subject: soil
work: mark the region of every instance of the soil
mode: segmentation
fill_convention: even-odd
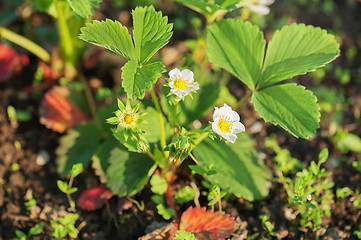
[[[38,111],[42,96],[35,96],[20,90],[31,86],[37,60],[33,57],[30,64],[18,75],[0,85],[0,240],[13,238],[17,229],[27,232],[31,226],[41,221],[45,223],[45,233],[32,239],[51,239],[50,220],[64,215],[69,205],[65,195],[58,189],[56,182],[60,177],[56,171],[55,152],[61,134],[55,133],[39,123]],[[337,150],[329,139],[319,134],[309,141],[295,138],[281,129],[262,121],[249,102],[247,106],[241,110],[241,116],[248,116],[244,123],[248,130],[257,122],[262,122],[262,129],[258,132],[252,133],[259,151],[267,154],[265,160],[268,167],[273,168],[273,152],[264,147],[264,138],[272,133],[276,134],[279,145],[289,150],[295,158],[302,160],[306,165],[317,157],[320,150],[325,147],[329,148],[331,157],[341,159],[341,156],[346,156],[348,160],[343,161],[336,167],[326,163],[326,170],[333,172],[331,177],[335,185],[333,191],[341,187],[348,187],[354,190],[360,188],[361,174],[349,163],[360,159],[360,155],[355,153],[343,155]],[[78,210],[80,215],[79,223],[86,221],[86,225],[81,231],[78,239],[136,239],[168,223],[158,216],[154,205],[149,199],[149,186],[135,198],[145,201],[145,211],[140,211],[135,205],[121,215],[117,215],[117,200],[114,196],[102,209],[92,212]],[[264,232],[258,215],[266,213],[270,215],[270,221],[275,225],[276,239],[315,239],[314,234],[305,234],[295,228],[296,222],[285,217],[287,211],[286,194],[281,184],[273,181],[269,196],[263,200],[254,202],[233,198],[222,202],[224,211],[234,217],[239,225],[235,239],[247,239],[255,234]],[[342,49],[346,49],[350,46],[356,46],[358,52],[351,66],[342,55],[333,66],[348,66],[351,70],[351,81],[345,85],[341,85],[331,75],[321,84],[345,89],[345,96],[349,99],[360,99],[361,84],[357,70],[361,63],[361,31],[360,2],[350,1],[347,4],[340,0],[335,2],[337,9],[335,14],[344,20],[345,40]],[[361,226],[361,210],[354,207],[351,196],[332,204],[332,217],[324,216],[321,232],[322,239],[357,239],[352,233]],[[344,110],[344,129],[349,129],[356,135],[361,135],[361,122],[354,113],[355,109],[360,108],[355,100],[352,107]],[[73,184],[80,189],[72,195],[75,200],[82,191],[100,182],[91,169],[87,169]],[[30,121],[19,123],[17,127],[11,125],[6,110],[8,104],[18,109],[28,109],[33,116]],[[332,27],[332,16],[310,13],[298,18],[299,22],[324,27]],[[231,80],[228,85],[234,96],[241,98],[247,89],[237,80]],[[283,0],[271,6],[276,16],[284,14]],[[29,210],[24,205],[31,193],[38,206]],[[312,85],[312,79],[306,75],[298,80],[308,87]],[[180,177],[172,188],[176,189],[188,183]],[[328,129],[328,123],[321,123],[320,134]],[[175,40],[171,45],[180,50],[179,44]],[[41,161],[42,156],[49,154],[49,160]],[[267,237],[258,237],[258,239],[267,239]]]

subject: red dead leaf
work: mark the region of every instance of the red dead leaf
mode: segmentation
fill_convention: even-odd
[[[88,117],[76,107],[76,106],[69,102],[68,97],[68,89],[63,86],[54,86],[50,91],[46,93],[40,107],[40,122],[48,128],[61,133],[67,129],[72,128],[77,124],[85,120],[88,120]]]
[[[23,66],[27,65],[29,62],[29,60],[27,56],[22,54],[17,53],[14,49],[4,44],[0,44],[0,82],[6,81],[6,80],[10,79],[13,73],[21,71]]]
[[[235,229],[235,219],[226,214],[223,214],[219,212],[207,211],[205,207],[201,208],[197,207],[189,207],[183,214],[181,218],[180,226],[180,230],[191,232],[200,240],[223,240],[228,237]]]
[[[99,185],[88,189],[83,192],[77,200],[77,206],[83,210],[92,211],[96,210],[102,207],[113,195],[111,191],[104,185]]]

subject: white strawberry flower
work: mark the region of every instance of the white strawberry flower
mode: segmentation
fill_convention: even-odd
[[[215,106],[215,110],[213,116],[212,128],[214,132],[215,132],[222,137],[228,141],[232,143],[234,143],[235,142],[237,138],[236,134],[245,131],[245,127],[240,121],[240,117],[238,113],[232,110],[232,108],[226,104],[224,104],[224,106],[219,108]]]
[[[187,69],[180,71],[177,67],[169,72],[169,74],[171,81],[170,80],[169,85],[171,88],[171,92],[177,96],[182,99],[190,93],[190,92],[198,90],[199,88],[198,84],[194,83],[193,72]]]
[[[261,15],[265,15],[269,14],[270,10],[268,6],[275,2],[273,1],[275,0],[250,0],[246,1],[243,1],[238,4],[237,7],[245,7],[256,13],[260,14]]]

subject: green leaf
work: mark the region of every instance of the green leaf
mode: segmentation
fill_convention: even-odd
[[[142,66],[138,66],[138,64],[134,61],[129,61],[123,66],[122,71],[122,78],[123,80],[122,85],[127,93],[128,98],[133,99],[139,98],[141,99],[145,96],[145,91],[148,91],[151,87],[161,75],[165,71],[164,66],[161,62],[156,62],[146,65]]]
[[[122,56],[128,60],[132,60],[137,61],[137,58],[133,42],[129,33],[126,27],[122,26],[120,22],[107,19],[105,21],[101,21],[95,20],[90,23],[87,23],[86,26],[80,29],[81,33],[79,36],[80,39],[98,46],[103,47],[116,53]]]
[[[361,138],[357,135],[346,132],[339,132],[334,139],[335,142],[337,147],[340,151],[344,153],[348,153],[349,151],[360,152],[361,154]]]
[[[83,166],[82,163],[78,163],[73,165],[70,173],[73,177],[77,177],[83,170]]]
[[[110,164],[107,170],[107,174],[108,178],[107,185],[112,191],[115,194],[119,195],[120,197],[127,196],[131,196],[141,191],[144,186],[147,182],[149,178],[153,173],[156,167],[153,161],[149,159],[146,155],[137,153],[129,152],[123,147],[115,147],[110,153],[109,164]]]
[[[144,136],[149,143],[156,143],[160,142],[161,136],[161,134],[159,130],[160,129],[160,125],[157,112],[154,108],[150,107],[149,107],[144,111],[145,115],[141,117],[142,122],[139,125],[140,129],[144,132]],[[164,125],[166,138],[167,140],[171,135],[171,129],[169,124],[167,120],[163,117],[164,121]]]
[[[106,170],[108,168],[109,164],[108,159],[109,161],[110,156],[110,152],[116,145],[116,141],[113,136],[111,136],[106,139],[98,146],[96,151],[92,157],[92,167],[94,168],[95,172],[96,175],[99,176],[100,180],[102,183],[106,183],[107,179]]]
[[[293,83],[279,85],[267,88],[263,90],[254,92],[252,97],[252,101],[256,110],[264,120],[280,126],[297,137],[307,138],[313,135],[319,126],[319,116],[320,118],[319,107],[317,104],[317,98],[313,95],[311,91],[307,90],[302,86],[299,86]]]
[[[57,180],[57,185],[60,190],[64,193],[68,193],[68,184],[66,182],[59,180]]]
[[[163,195],[166,191],[168,186],[166,180],[158,175],[153,175],[150,181],[151,187],[151,191],[156,194],[161,195]]]
[[[156,207],[159,215],[161,215],[165,220],[169,220],[172,216],[174,216],[176,212],[175,211],[175,210],[171,208],[167,208],[162,204],[158,204]]]
[[[253,142],[247,134],[243,133],[238,135],[237,141],[233,144],[227,144],[221,141],[207,139],[200,143],[193,151],[196,158],[202,168],[207,169],[209,165],[213,165],[216,170],[216,173],[212,175],[206,175],[204,176],[208,181],[237,196],[251,201],[263,198],[268,195],[270,184],[270,170],[258,159],[258,155],[253,145]]]
[[[339,54],[339,45],[332,34],[327,34],[326,30],[317,27],[309,26],[302,24],[291,24],[275,32],[272,39],[269,43],[267,48],[262,77],[258,85],[261,87],[287,79],[291,78],[298,75],[313,71],[317,68],[323,66],[336,58]]]
[[[182,204],[189,201],[193,200],[195,196],[196,192],[197,191],[188,186],[186,186],[182,188],[175,194],[175,197],[176,201],[180,204]]]
[[[197,240],[197,239],[193,233],[179,230],[176,233],[175,238],[174,236],[173,240]]]
[[[73,10],[75,14],[83,18],[87,18],[90,15],[94,16],[94,12],[93,8],[95,7],[98,8],[99,6],[99,2],[103,1],[101,0],[67,0],[70,6]]]
[[[215,64],[225,69],[239,79],[251,89],[254,89],[260,75],[262,67],[265,47],[265,41],[263,38],[263,34],[258,27],[249,23],[246,23],[241,20],[226,19],[216,22],[210,27],[208,28],[207,43],[208,47],[207,52],[210,61]]]
[[[336,191],[336,196],[339,198],[345,198],[352,194],[352,190],[351,189],[347,187],[342,187],[344,188],[337,188]]]
[[[77,187],[73,187],[73,188],[68,189],[68,193],[70,194],[74,193],[79,189]]]
[[[23,232],[20,230],[16,229],[15,232],[15,233],[18,238],[18,239],[23,240],[23,239],[27,239],[27,235]]]
[[[85,168],[87,167],[91,160],[92,156],[96,150],[98,145],[101,138],[101,134],[94,122],[90,122],[78,125],[76,128],[72,129],[65,135],[60,138],[60,143],[56,151],[57,156],[58,172],[62,175],[68,175],[73,165],[77,163],[82,163]]]
[[[318,159],[318,164],[319,166],[327,160],[329,155],[329,152],[327,148],[323,149],[319,154]]]
[[[153,6],[147,7],[138,7],[132,12],[133,18],[133,24],[134,28],[133,35],[138,60],[140,65],[145,63],[161,48],[168,43],[169,40],[172,35],[172,24],[168,24],[168,17],[163,17],[161,12],[156,12]]]

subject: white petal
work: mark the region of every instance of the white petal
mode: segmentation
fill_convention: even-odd
[[[245,131],[245,126],[240,122],[234,122],[233,124],[232,133],[236,134],[241,132]]]
[[[188,84],[186,90],[187,91],[189,92],[194,91],[199,89],[199,88],[198,84]]]
[[[235,134],[225,134],[227,135],[223,136],[226,140],[232,143],[234,143],[236,141],[237,137]]]
[[[170,79],[171,78],[173,80],[177,79],[179,77],[177,76],[181,74],[181,73],[179,69],[177,68],[174,69],[169,72]]]
[[[223,108],[224,108],[228,111],[233,109],[225,103],[224,102]]]
[[[183,75],[184,77],[185,78],[183,79],[188,80],[188,82],[192,82],[194,81],[193,72],[187,69],[185,69],[180,73],[182,77]]]
[[[218,120],[213,122],[212,123],[212,130],[218,134],[218,135],[222,135],[222,133],[219,129],[217,125]]]
[[[190,94],[185,90],[181,90],[173,88],[172,90],[171,88],[171,92],[177,96],[181,98],[183,98],[187,95]]]
[[[231,110],[232,112],[232,109],[226,104],[224,104],[224,106],[219,109],[219,114],[221,115],[228,116]]]
[[[259,0],[258,4],[259,3],[261,5],[268,5],[266,6],[273,4],[274,2],[274,0]]]
[[[247,7],[252,11],[261,15],[265,15],[269,14],[270,10],[268,7],[260,5],[256,5],[250,4],[245,7]]]
[[[228,111],[228,116],[229,116],[231,121],[234,122],[238,122],[240,121],[240,117],[238,113],[232,110],[229,112]]]

